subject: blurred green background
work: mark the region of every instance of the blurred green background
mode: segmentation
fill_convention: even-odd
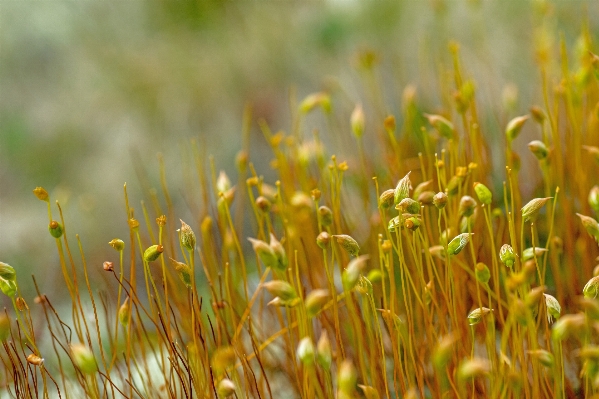
[[[62,289],[55,246],[47,231],[46,207],[31,194],[34,187],[43,186],[63,205],[70,239],[79,233],[91,268],[101,269],[101,261],[116,257],[107,243],[111,238],[127,236],[122,185],[127,181],[133,206],[139,207],[141,191],[134,160],[138,158],[154,184],[158,175],[157,152],[163,152],[170,188],[180,217],[186,218],[191,212],[179,195],[185,188],[182,156],[191,138],[195,136],[206,154],[214,154],[217,169],[225,169],[235,182],[235,156],[241,147],[240,135],[244,105],[252,103],[254,117],[264,117],[274,130],[290,128],[289,93],[295,91],[298,101],[311,92],[326,90],[339,92],[333,105],[345,125],[356,102],[368,102],[368,92],[356,63],[356,52],[372,49],[381,61],[375,72],[386,109],[401,120],[402,96],[407,85],[415,85],[418,107],[431,113],[445,108],[440,72],[452,64],[447,44],[451,39],[459,41],[464,69],[476,82],[478,100],[488,122],[487,135],[499,133],[509,118],[528,112],[530,105],[540,102],[539,73],[535,63],[535,46],[548,45],[557,56],[560,33],[572,50],[585,22],[595,40],[599,27],[599,8],[596,2],[568,1],[550,3],[515,1],[334,1],[312,2],[272,1],[163,1],[32,1],[0,2],[0,259],[14,266],[27,291],[33,286],[27,276],[34,272],[47,295]],[[260,173],[268,174],[268,149],[254,122],[251,135],[250,154]],[[308,133],[322,122],[317,116],[309,118],[303,129]],[[528,142],[525,131],[519,145]]]

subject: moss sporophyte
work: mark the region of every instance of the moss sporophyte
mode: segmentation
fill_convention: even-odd
[[[436,66],[438,85],[408,84],[394,104],[386,58],[369,49],[360,49],[354,58],[360,90],[347,90],[345,80],[327,80],[322,90],[299,97],[302,87],[290,91],[289,121],[275,130],[248,106],[243,117],[237,155],[211,157],[201,137],[182,145],[176,171],[160,156],[156,172],[140,173],[140,191],[124,184],[121,208],[111,213],[110,232],[99,237],[96,248],[73,232],[82,227],[71,221],[72,203],[59,204],[60,188],[35,188],[29,199],[49,215],[28,228],[28,237],[56,248],[41,264],[29,264],[20,256],[0,261],[0,286],[6,306],[0,314],[1,397],[133,397],[206,398],[265,397],[338,398],[541,398],[592,397],[599,392],[599,342],[595,334],[599,317],[599,246],[599,185],[592,179],[599,160],[596,132],[599,121],[599,57],[590,52],[596,37],[592,18],[582,29],[579,39],[549,40],[560,7],[544,2],[533,5],[537,79],[522,99],[513,84],[492,96],[475,79],[479,66],[452,41],[445,62]],[[29,274],[42,268],[62,278],[59,292]],[[528,98],[540,98],[540,104],[526,104]]]

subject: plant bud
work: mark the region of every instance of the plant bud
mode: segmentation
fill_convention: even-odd
[[[480,202],[486,205],[490,205],[492,201],[492,194],[490,190],[484,184],[477,182],[475,182],[473,186],[474,186],[474,190]]]
[[[530,222],[528,221],[534,222],[536,219],[540,210],[545,204],[549,199],[554,197],[547,197],[545,198],[536,198],[530,201],[521,209],[524,222]]]
[[[180,219],[181,224],[181,228],[179,230],[179,237],[181,245],[185,248],[190,251],[194,251],[196,243],[196,238],[194,233],[190,226],[188,225]]]
[[[523,277],[525,278],[526,282],[531,282],[534,278],[536,276],[537,270],[535,261],[533,259],[529,259],[529,260],[524,262],[522,268]]]
[[[328,301],[330,297],[328,290],[320,289],[315,289],[308,294],[305,300],[305,306],[308,317],[313,317],[319,312],[320,312],[325,305]]]
[[[320,206],[318,210],[319,217],[320,221],[323,226],[330,226],[333,222],[333,215],[331,209],[325,206]]]
[[[428,305],[432,302],[432,293],[433,283],[431,279],[424,287],[423,292],[423,299],[425,304]]]
[[[114,270],[114,267],[113,262],[108,261],[104,261],[106,262],[103,262],[103,269],[106,271],[110,271],[110,272]]]
[[[292,308],[298,305],[301,301],[302,300],[298,297],[293,298],[295,299],[288,300],[284,300],[279,297],[274,298],[266,305],[271,306],[283,307]]]
[[[9,337],[11,333],[11,325],[9,317],[4,313],[4,312],[0,314],[0,342],[6,342]]]
[[[63,232],[63,228],[61,224],[56,221],[51,221],[48,227],[50,234],[55,238],[59,238],[62,236]]]
[[[533,310],[536,315],[536,309],[538,306],[542,297],[543,297],[544,291],[548,288],[545,286],[540,286],[531,289],[524,297],[524,304]]]
[[[232,203],[235,197],[236,187],[233,187],[223,193],[220,193],[219,196],[217,203],[217,207],[219,211],[219,212],[224,213],[226,210]]]
[[[527,351],[531,356],[539,361],[539,363],[545,367],[549,368],[553,368],[555,364],[554,355],[546,350],[540,349],[536,349],[538,350],[531,350]]]
[[[396,120],[394,116],[392,115],[388,115],[384,120],[384,126],[385,130],[389,133],[394,133],[396,129]]]
[[[519,134],[525,122],[529,119],[529,115],[524,116],[516,117],[509,122],[507,126],[505,131],[508,142],[513,141]]]
[[[448,199],[448,197],[446,193],[442,192],[439,192],[433,196],[433,204],[437,209],[441,209],[445,207],[447,203]]]
[[[372,269],[368,274],[366,278],[373,284],[378,283],[378,282],[382,281],[382,272],[378,269]]]
[[[466,381],[471,379],[482,376],[486,376],[491,372],[491,367],[488,361],[483,359],[477,358],[473,358],[464,360],[460,363],[457,374],[459,381]]]
[[[360,248],[357,242],[351,236],[347,235],[332,235],[336,240],[339,245],[351,256],[358,256]]]
[[[321,107],[322,110],[326,113],[330,113],[331,109],[331,99],[329,94],[325,92],[319,92],[317,93],[313,93],[305,97],[300,104],[299,107],[300,112],[304,114],[308,113],[317,107]]]
[[[31,354],[26,357],[27,362],[35,366],[40,366],[43,364],[44,360],[44,359],[34,354]]]
[[[13,267],[5,263],[1,262],[0,263],[0,278],[4,280],[11,281],[16,281],[16,273]]]
[[[599,276],[594,276],[596,277],[591,278],[586,284],[583,289],[583,294],[585,298],[596,298],[599,292],[598,290],[599,288]]]
[[[581,332],[585,325],[585,317],[584,313],[578,313],[576,314],[569,314],[565,315],[555,322],[552,329],[552,339],[555,341],[561,341],[565,339],[571,335],[578,334]]]
[[[518,153],[516,152],[511,152],[510,158],[512,165],[511,170],[512,170],[516,172],[520,171],[521,167],[521,159]]]
[[[123,241],[119,239],[114,239],[109,242],[109,245],[113,248],[118,251],[122,251],[124,249],[124,245],[125,245]]]
[[[247,151],[243,150],[240,150],[236,155],[235,162],[238,169],[242,172],[246,170],[248,162],[248,156]]]
[[[580,218],[582,223],[586,230],[595,240],[599,242],[599,224],[594,218],[577,213],[576,215]]]
[[[16,274],[14,268],[7,264],[0,262],[0,290],[6,295],[10,297],[14,297],[17,291]]]
[[[441,337],[435,348],[433,352],[432,359],[432,363],[436,370],[444,372],[447,365],[452,355],[455,343],[458,341],[459,337],[456,334],[452,333]]]
[[[414,216],[404,219],[404,227],[407,229],[411,231],[415,231],[420,227],[421,223],[420,219],[417,217],[412,217]]]
[[[149,247],[144,251],[143,258],[146,262],[151,262],[156,260],[161,255],[164,250],[163,246],[158,244],[159,245],[153,245]]]
[[[83,374],[94,374],[97,370],[97,366],[94,354],[92,352],[88,347],[83,344],[71,344],[71,356],[74,364],[80,369]]]
[[[420,210],[420,203],[410,198],[404,198],[395,208],[399,210],[400,212],[404,213],[415,214],[419,214]]]
[[[205,239],[210,236],[213,224],[213,220],[210,216],[206,216],[202,221],[201,225],[200,226],[202,235]]]
[[[599,186],[595,185],[590,191],[589,193],[588,200],[589,204],[593,210],[597,213],[599,213]]]
[[[269,245],[273,251],[275,255],[277,260],[276,267],[277,270],[284,271],[287,269],[288,263],[288,259],[284,248],[281,244],[271,232],[270,237],[270,243]]]
[[[277,256],[274,251],[270,245],[263,241],[252,238],[248,238],[252,245],[253,249],[256,254],[266,267],[277,268],[278,264],[278,260]]]
[[[165,215],[162,215],[158,217],[157,216],[156,221],[157,225],[161,227],[164,227],[166,224],[167,219]]]
[[[306,208],[312,209],[314,205],[313,206],[313,202],[312,198],[305,193],[300,191],[296,191],[292,196],[289,202],[294,208],[299,208],[297,209]]]
[[[230,229],[226,229],[223,235],[222,240],[222,247],[229,251],[233,251],[235,248],[235,240],[233,237],[233,233]],[[212,245],[212,243],[209,244]]]
[[[286,301],[294,300],[297,296],[295,289],[288,283],[282,280],[274,280],[269,282],[263,283],[263,286],[272,296],[281,298],[281,300]]]
[[[318,189],[316,188],[311,191],[311,195],[313,200],[316,201],[320,200],[321,196],[321,191]]]
[[[485,307],[475,309],[469,313],[467,317],[470,325],[471,326],[475,325],[481,322],[482,318],[493,310]]]
[[[455,195],[464,180],[464,177],[453,175],[449,181],[446,186],[446,192],[450,195]]]
[[[358,281],[360,276],[366,265],[367,260],[369,259],[369,255],[362,255],[352,260],[348,263],[348,265],[345,269],[342,274],[342,280],[344,288],[349,291],[356,285]]]
[[[543,160],[547,158],[548,154],[548,150],[544,143],[543,142],[538,140],[534,140],[527,144],[529,149],[538,160]]]
[[[501,248],[499,254],[500,259],[503,264],[508,267],[511,268],[513,267],[515,260],[515,254],[513,248],[508,244],[504,244]]]
[[[17,297],[15,301],[17,309],[22,312],[23,311],[28,310],[29,308],[24,298],[20,297]]]
[[[471,236],[475,233],[462,233],[454,238],[448,245],[447,249],[448,255],[455,255],[459,254],[469,241]]]
[[[428,180],[417,185],[413,192],[412,197],[412,199],[417,200],[420,195],[424,192],[426,191],[430,191],[430,190],[432,186],[433,180]]]
[[[553,318],[558,319],[559,319],[561,312],[561,307],[559,303],[556,298],[552,296],[547,294],[543,294],[545,299],[545,302],[547,310],[547,318],[549,323],[552,323],[553,319]]]
[[[219,396],[226,397],[231,396],[235,394],[236,387],[233,381],[227,378],[223,378],[219,383],[217,389]]]
[[[260,196],[256,198],[255,203],[258,209],[260,209],[262,212],[266,213],[271,209],[272,205],[270,201],[265,197],[264,196]]]
[[[254,176],[250,177],[246,180],[246,185],[249,187],[254,187],[258,185],[260,181],[258,177]]]
[[[338,377],[337,382],[339,391],[351,396],[356,390],[357,378],[358,378],[356,369],[351,361],[346,358],[339,367],[338,373]]]
[[[411,187],[411,184],[409,176],[411,172],[410,171],[399,181],[395,189],[394,194],[394,202],[397,206],[404,198],[408,198]]]
[[[434,191],[424,191],[419,195],[417,199],[420,204],[423,205],[429,205],[433,204],[435,193]]]
[[[219,374],[225,371],[229,367],[234,366],[236,359],[235,349],[231,346],[222,346],[217,348],[213,354],[211,360],[211,364],[215,371]]]
[[[381,245],[381,250],[386,253],[390,253],[393,247],[393,244],[388,240],[384,240]]]
[[[475,267],[475,274],[476,278],[479,282],[483,284],[487,284],[490,279],[491,276],[489,268],[483,263],[477,263]]]
[[[192,271],[191,267],[184,263],[175,260],[169,257],[171,264],[174,268],[178,275],[181,280],[187,288],[192,288]]]
[[[395,191],[394,189],[390,189],[385,191],[380,195],[379,199],[379,203],[381,208],[386,209],[390,208],[394,203]]]
[[[354,136],[358,138],[362,137],[364,131],[365,123],[365,118],[363,109],[361,104],[357,104],[354,109],[351,115],[350,120],[351,128]]]
[[[330,342],[327,335],[326,330],[323,330],[321,335],[318,341],[317,346],[316,360],[319,365],[324,369],[329,371],[332,363],[332,354]]]
[[[538,106],[532,106],[529,111],[533,118],[537,123],[541,124],[543,123],[545,118],[545,114],[543,110]]]
[[[547,249],[539,247],[532,247],[525,249],[522,254],[522,262],[525,262],[534,258],[537,258],[541,256],[546,252],[548,251]]]
[[[441,136],[447,139],[452,139],[455,131],[453,124],[445,118],[439,115],[423,114],[428,120],[431,125],[438,131]]]
[[[220,171],[219,175],[216,182],[217,194],[224,193],[231,189],[231,182],[229,178],[225,172],[224,171]]]
[[[468,217],[472,215],[474,212],[476,205],[477,205],[475,200],[471,197],[466,195],[461,198],[458,212],[460,216],[464,216]]]
[[[139,229],[139,223],[135,218],[131,218],[128,220],[128,224],[131,230],[136,231]]]
[[[48,193],[44,188],[40,187],[36,187],[33,191],[34,194],[38,199],[42,201],[49,202],[49,197]]]
[[[299,343],[296,352],[297,356],[301,363],[305,366],[310,366],[314,365],[315,359],[315,354],[316,354],[314,345],[310,337],[304,337]]]
[[[398,228],[400,228],[402,227],[401,223],[402,217],[400,216],[396,216],[389,221],[388,226],[388,231],[391,232],[396,232]]]
[[[316,241],[317,245],[322,249],[326,249],[330,244],[330,235],[325,231],[323,231],[317,236]]]
[[[130,300],[128,296],[120,307],[118,313],[118,317],[119,321],[123,327],[127,327],[131,318],[131,310],[132,312]]]

